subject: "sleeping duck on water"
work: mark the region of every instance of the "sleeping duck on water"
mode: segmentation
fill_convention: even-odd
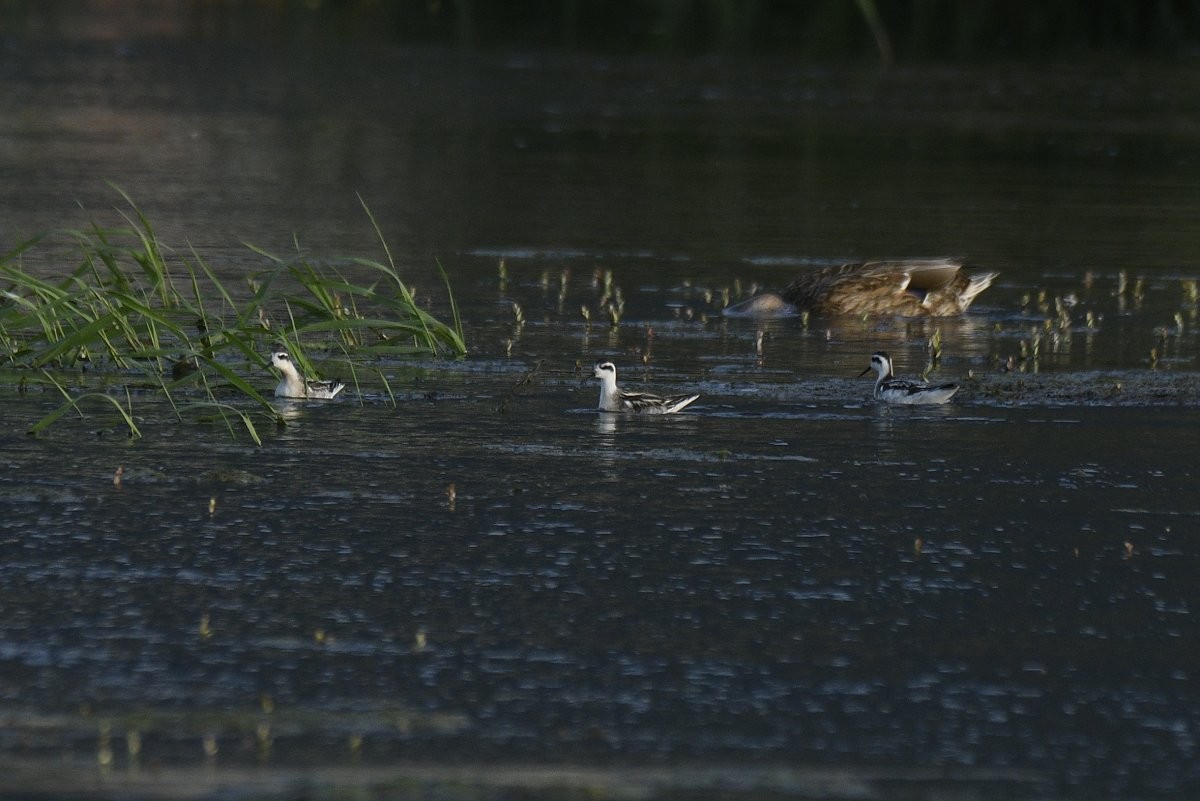
[[[822,315],[886,315],[910,317],[928,316],[933,317],[952,316],[964,313],[977,296],[991,285],[998,272],[964,272],[962,262],[946,259],[931,260],[899,260],[850,263],[811,271],[797,278],[780,293],[766,293],[727,307],[723,313],[729,317],[783,317],[806,312]]]

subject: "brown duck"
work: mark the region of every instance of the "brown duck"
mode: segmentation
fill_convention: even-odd
[[[964,313],[979,293],[989,287],[999,273],[993,272],[965,273],[959,261],[941,260],[901,260],[852,263],[816,270],[801,276],[788,285],[780,294],[766,293],[726,308],[724,314],[731,317],[779,317],[806,312],[823,315],[953,316]]]

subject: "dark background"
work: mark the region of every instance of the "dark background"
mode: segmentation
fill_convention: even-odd
[[[824,60],[970,60],[1000,58],[1060,58],[1099,54],[1163,58],[1195,58],[1200,37],[1200,3],[1195,0],[1005,0],[964,2],[945,0],[563,0],[203,0],[187,3],[130,2],[126,0],[74,0],[47,3],[9,0],[0,4],[5,36],[72,25],[79,18],[95,19],[97,10],[110,11],[113,33],[136,23],[165,33],[250,38],[283,37],[304,42],[325,37],[482,47],[579,48],[612,51],[731,52],[774,52]]]

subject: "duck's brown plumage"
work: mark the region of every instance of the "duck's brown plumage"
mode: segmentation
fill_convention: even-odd
[[[780,311],[838,315],[952,316],[965,312],[978,294],[992,284],[997,272],[964,273],[960,262],[949,260],[897,260],[845,264],[813,271],[797,278],[778,295],[762,295],[726,309],[728,316],[775,316]]]

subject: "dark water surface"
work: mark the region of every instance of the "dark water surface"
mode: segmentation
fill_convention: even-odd
[[[544,793],[655,797],[1186,798],[1200,796],[1200,718],[1195,577],[1200,566],[1196,282],[1200,277],[1200,70],[1139,65],[895,69],[892,73],[766,61],[262,46],[148,36],[66,40],[29,34],[7,40],[2,66],[0,245],[46,229],[117,219],[110,179],[131,194],[167,242],[194,246],[227,278],[262,265],[241,240],[276,249],[379,257],[356,191],[369,203],[411,281],[436,297],[435,257],[448,269],[472,347],[468,359],[385,364],[398,404],[377,386],[328,404],[296,404],[259,448],[217,426],[178,421],[161,400],[133,397],[145,438],[130,443],[102,412],[32,439],[23,432],[62,399],[5,386],[0,485],[0,764],[25,794],[284,796],[308,775],[313,794],[346,785],[387,795]],[[718,317],[724,299],[839,259],[951,254],[1003,274],[963,320],[791,320],[763,326]],[[965,381],[949,407],[879,408],[859,373],[873,349],[888,348],[905,374],[921,373],[935,331],[943,344],[936,377]],[[655,420],[597,414],[579,366],[613,357],[626,384],[704,393],[689,415]],[[606,270],[627,299],[620,325],[612,328],[596,306]],[[55,270],[54,241],[27,258],[37,269]]]

